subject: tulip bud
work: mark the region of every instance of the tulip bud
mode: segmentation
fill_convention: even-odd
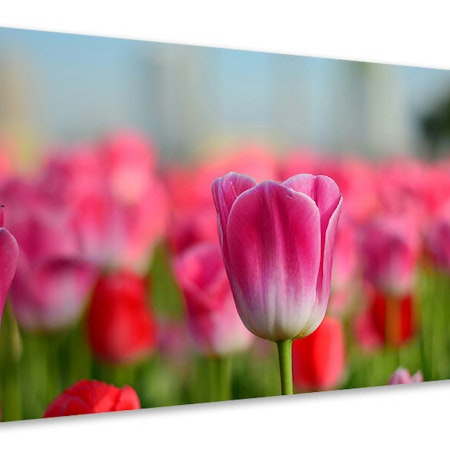
[[[238,312],[246,327],[256,336],[273,341],[282,341],[306,336],[314,331],[322,321],[327,307],[330,291],[333,249],[336,230],[342,203],[342,196],[336,183],[327,176],[296,175],[281,183],[268,181],[257,184],[255,180],[245,175],[231,173],[214,181],[212,187],[213,196],[218,216],[218,231],[225,265]]]

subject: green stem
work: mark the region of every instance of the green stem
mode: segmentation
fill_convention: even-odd
[[[286,340],[276,342],[278,350],[280,372],[281,390],[282,395],[289,395],[293,394],[293,387],[292,364],[292,342],[291,338]]]
[[[229,357],[218,357],[216,362],[217,364],[217,380],[218,386],[217,393],[219,401],[226,400],[230,400],[230,377],[231,361]]]
[[[0,397],[2,410],[0,416],[2,421],[6,421],[19,420],[23,418],[21,389],[19,379],[20,369],[20,365],[22,354],[22,341],[19,329],[11,306],[8,300],[5,307],[1,331],[0,356],[1,362],[0,385]]]

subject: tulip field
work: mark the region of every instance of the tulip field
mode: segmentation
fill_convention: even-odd
[[[335,155],[304,148],[280,149],[242,143],[186,161],[164,160],[150,137],[128,130],[119,130],[92,142],[44,149],[25,170],[0,146],[0,418],[7,421],[231,400],[450,379],[450,158],[396,157],[373,159],[353,155]]]

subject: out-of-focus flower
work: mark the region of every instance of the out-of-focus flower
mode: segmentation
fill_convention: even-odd
[[[344,331],[341,322],[335,318],[330,316],[325,318],[315,332],[302,339],[297,339],[293,341],[292,353],[293,373],[294,386],[298,389],[307,390],[326,390],[334,388],[338,385],[341,380],[345,367],[345,346]]]
[[[400,347],[409,341],[414,335],[416,331],[416,317],[412,295],[408,294],[400,298],[392,299],[386,297],[383,293],[366,286],[366,291],[368,298],[368,308],[355,320],[356,333],[361,346],[367,350],[375,350],[386,344],[392,345],[395,347]],[[389,310],[389,306],[393,307],[390,312],[391,316],[388,319]]]
[[[90,345],[95,356],[105,361],[117,364],[131,363],[152,355],[157,343],[156,324],[148,305],[145,282],[141,277],[129,271],[121,270],[101,276],[96,284],[87,313],[87,328]]]
[[[52,155],[47,162],[41,182],[55,196],[59,196],[59,202],[70,210],[72,223],[78,233],[84,255],[98,266],[110,268],[126,267],[141,272],[145,271],[150,261],[155,244],[164,235],[167,223],[168,208],[166,191],[156,172],[154,148],[140,136],[130,132],[120,132],[109,137],[96,146],[83,146]]]
[[[407,216],[393,216],[379,215],[361,227],[360,240],[361,257],[364,277],[378,290],[390,296],[400,297],[412,291],[415,280],[417,265],[420,254],[420,242],[417,224]]]
[[[78,319],[83,310],[96,273],[95,269],[81,254],[77,234],[71,225],[67,210],[54,204],[32,180],[11,179],[0,188],[0,200],[8,206],[8,213],[5,219],[7,226],[15,236],[20,249],[20,255],[16,273],[10,291],[13,309],[16,317],[21,326],[28,329],[52,330],[65,327]]]
[[[432,186],[436,183],[431,176],[430,166],[426,162],[409,157],[408,158],[389,159],[379,165],[377,172],[377,190],[380,201],[380,212],[384,214],[389,214],[397,216],[404,216],[415,217],[417,221],[421,222],[429,212],[431,207],[435,207],[433,200],[434,195],[430,195],[432,190],[437,190]]]
[[[1,322],[2,314],[8,291],[11,285],[16,270],[19,257],[19,248],[15,238],[7,229],[3,227],[4,217],[3,207],[0,207],[0,324]]]
[[[358,224],[364,222],[373,215],[379,206],[379,200],[375,189],[376,183],[376,179],[373,167],[364,161],[353,156],[344,158],[328,158],[323,164],[319,173],[325,174],[335,180],[339,187],[345,200],[343,207],[342,214],[347,217],[352,221]]]
[[[345,312],[359,287],[360,281],[360,264],[356,237],[357,233],[357,226],[345,215],[341,215],[335,241],[332,272],[330,303],[330,308],[334,314],[340,315]]]
[[[411,376],[409,370],[402,368],[398,368],[391,376],[388,383],[389,385],[406,384],[417,383],[423,381],[423,377],[421,371],[417,371],[414,375]]]
[[[159,355],[173,366],[177,368],[183,374],[187,372],[191,366],[192,361],[191,357],[196,348],[195,343],[186,322],[183,318],[176,318],[158,317],[157,338],[157,345]]]
[[[97,380],[80,380],[67,389],[54,400],[50,403],[43,416],[44,418],[98,413],[131,410],[141,409],[140,402],[136,392],[132,387],[128,386],[121,388],[116,387]]]
[[[280,341],[306,336],[314,331],[323,320],[329,299],[334,240],[342,202],[342,196],[336,183],[326,176],[297,175],[281,183],[267,181],[257,184],[253,178],[235,173],[231,173],[215,180],[212,186],[213,196],[218,215],[219,236],[225,265],[239,315],[246,326],[255,336],[274,341]]]
[[[253,335],[245,328],[238,315],[223,262],[219,244],[215,242],[206,242],[193,245],[177,256],[174,263],[176,276],[184,295],[190,328],[194,339],[202,353],[212,356],[220,356],[244,350],[248,348],[253,339]]]
[[[210,194],[210,186],[214,179],[232,170],[248,174],[257,180],[270,179],[276,179],[278,175],[276,159],[266,150],[257,146],[248,146],[235,149],[231,154],[227,154],[223,157],[214,159],[192,167],[173,166],[166,168],[164,177],[168,192],[171,206],[168,237],[172,251],[176,254],[196,243],[200,242],[217,240],[217,217],[213,201]]]
[[[442,214],[434,219],[427,228],[424,238],[425,246],[425,250],[434,265],[438,268],[447,272],[450,272],[450,214]]]

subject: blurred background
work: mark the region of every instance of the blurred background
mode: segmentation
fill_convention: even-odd
[[[4,146],[21,161],[28,161],[51,145],[92,140],[119,127],[127,126],[151,136],[159,150],[162,158],[188,158],[192,153],[211,152],[213,148],[223,148],[234,141],[250,140],[271,145],[278,150],[300,146],[339,153],[358,153],[370,157],[404,154],[430,155],[445,152],[450,134],[450,72],[443,70],[407,67],[275,54],[84,36],[17,29],[0,28],[0,135]]]
[[[296,340],[292,354],[295,392],[307,392],[450,379],[450,182],[450,71],[388,65],[2,28],[0,32],[0,204],[6,207],[0,218],[19,245],[17,268],[8,260],[13,277],[4,308],[0,303],[0,421],[45,417],[49,406],[62,397],[60,415],[74,413],[65,409],[64,391],[84,379],[135,388],[142,408],[276,395],[280,394],[276,350],[272,343],[252,336],[243,325],[235,308],[218,240],[217,214],[211,193],[212,180],[232,171],[248,174],[257,180],[284,180],[298,173],[326,174],[335,180],[345,199],[335,243],[329,307],[321,326],[306,338]]]

